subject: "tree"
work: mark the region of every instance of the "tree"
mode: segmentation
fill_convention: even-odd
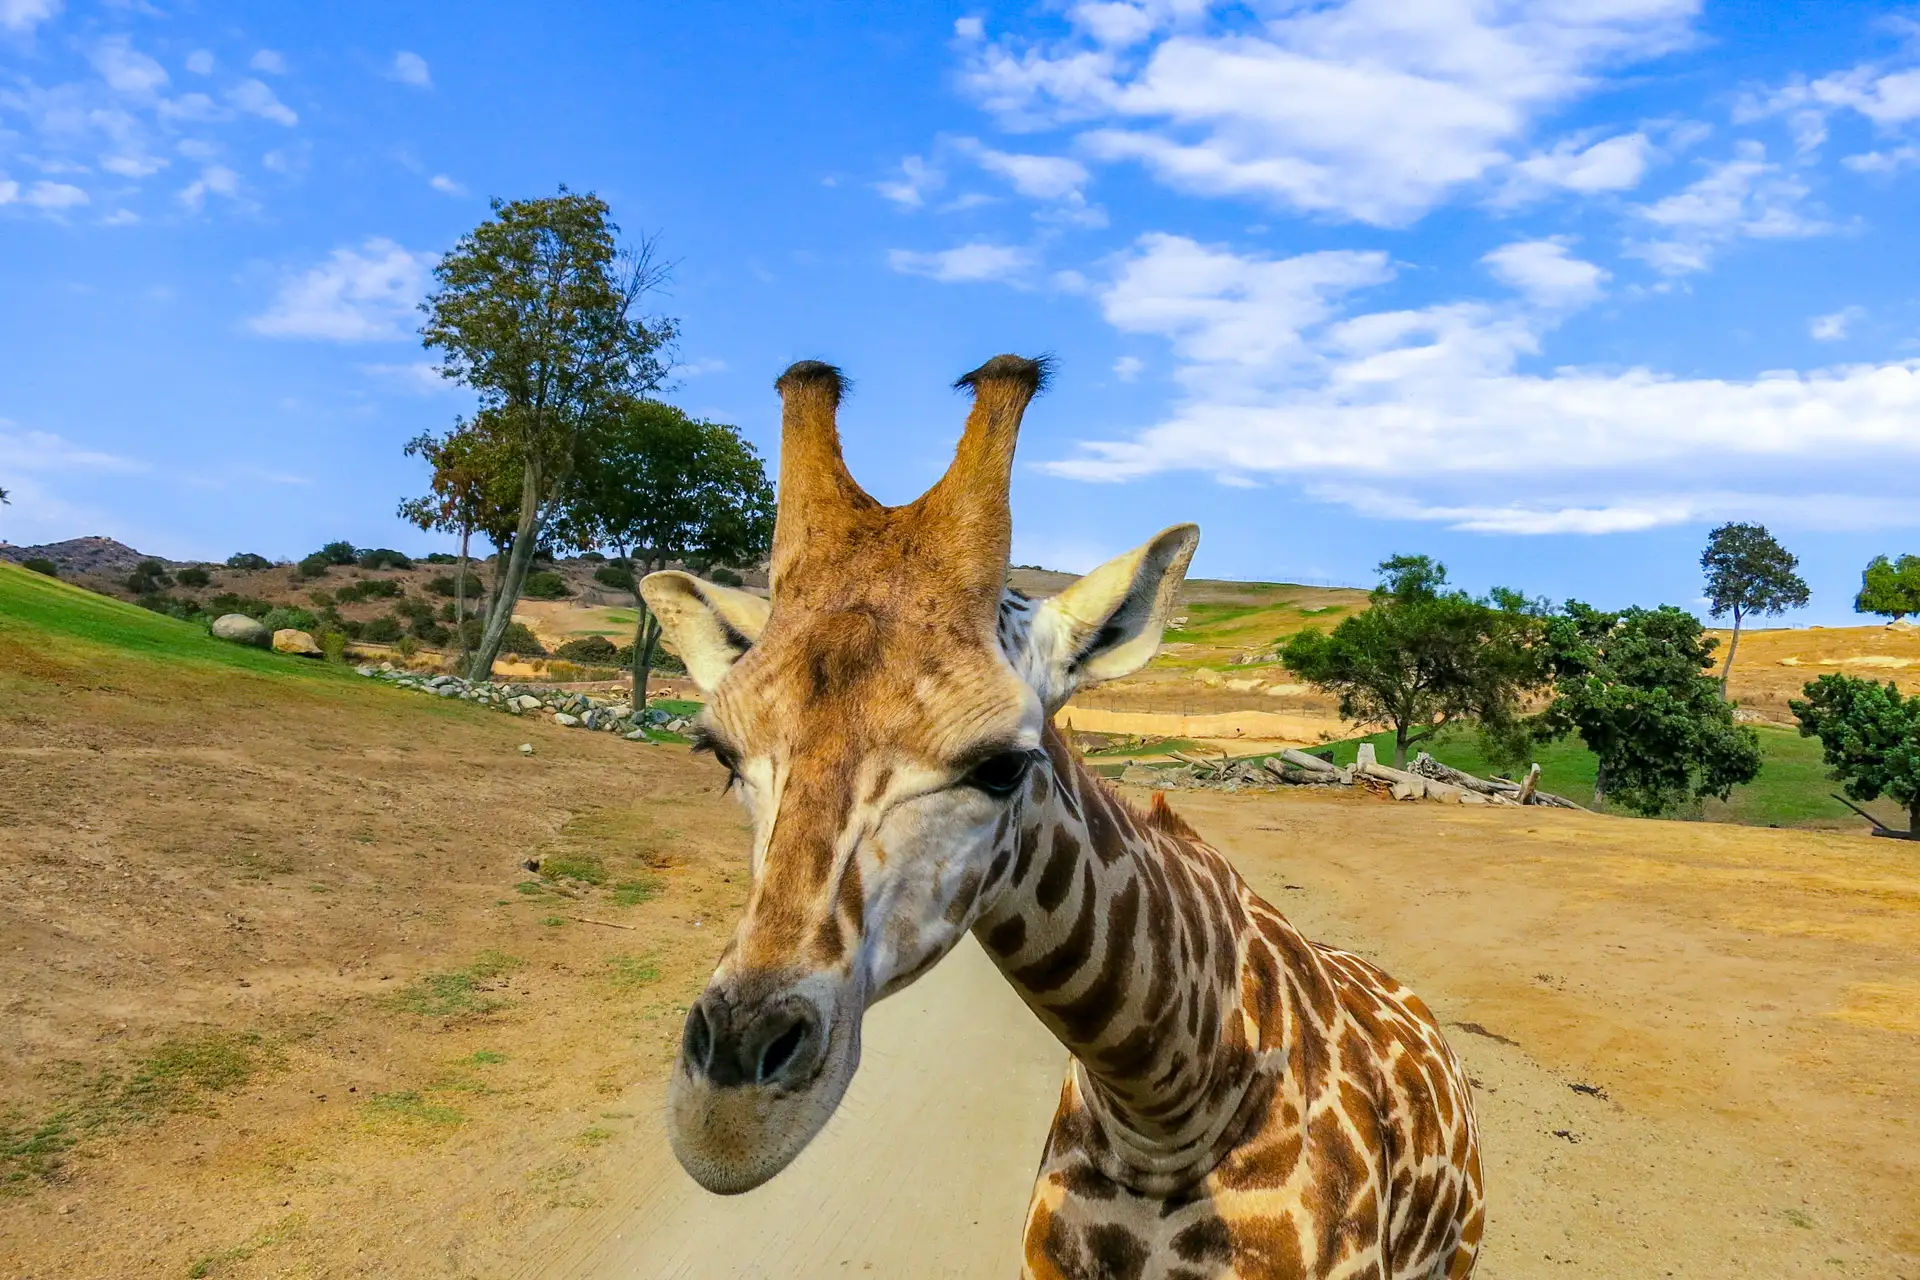
[[[594,574],[604,584],[619,584],[632,593],[637,611],[633,672],[635,706],[644,706],[649,672],[660,631],[639,592],[639,579],[675,561],[698,567],[756,564],[770,550],[775,510],[774,492],[758,452],[732,426],[695,419],[675,407],[656,400],[635,397],[594,435],[589,463],[581,470],[570,537],[577,545],[610,547],[617,555]]]
[[[1863,571],[1861,588],[1854,603],[1856,612],[1887,617],[1897,621],[1908,615],[1920,614],[1920,555],[1908,554],[1893,562],[1885,555],[1875,557]]]
[[[1282,662],[1302,679],[1340,697],[1340,715],[1353,721],[1390,725],[1395,731],[1395,766],[1405,767],[1408,749],[1428,739],[1444,725],[1470,717],[1494,732],[1514,719],[1523,696],[1542,680],[1533,642],[1540,620],[1517,593],[1500,591],[1491,599],[1477,599],[1460,590],[1446,590],[1446,567],[1423,556],[1396,556],[1380,564],[1381,579],[1365,611],[1343,620],[1330,635],[1308,629],[1291,638],[1281,653]]]
[[[461,655],[466,653],[466,590],[474,575],[469,573],[471,535],[477,530],[497,542],[515,522],[510,472],[501,463],[497,450],[488,452],[489,435],[460,419],[443,437],[424,432],[407,444],[404,454],[423,458],[432,469],[429,494],[401,502],[397,514],[424,530],[459,533],[458,571],[451,581]],[[496,565],[496,585],[500,575]]]
[[[1751,615],[1770,616],[1807,605],[1810,595],[1808,585],[1796,574],[1797,558],[1785,550],[1762,525],[1731,522],[1713,529],[1700,562],[1706,577],[1706,592],[1712,618],[1732,615],[1733,627],[1725,665],[1719,680],[1719,693],[1724,699],[1744,619]]]
[[[663,357],[676,329],[672,320],[640,318],[637,306],[664,279],[649,242],[623,253],[606,203],[595,195],[573,195],[563,186],[556,197],[492,204],[493,216],[467,235],[435,267],[437,287],[424,304],[423,343],[441,353],[441,374],[474,390],[482,408],[471,424],[520,480],[519,510],[469,676],[489,675],[533,556],[550,524],[562,514],[585,438],[629,397],[657,388],[668,371]]]
[[[1799,721],[1801,736],[1820,738],[1824,759],[1851,798],[1869,802],[1884,794],[1909,810],[1909,838],[1920,839],[1920,694],[1904,698],[1891,680],[1884,686],[1857,677],[1829,674],[1805,685],[1806,701],[1794,700],[1789,704]]]
[[[1535,737],[1549,739],[1575,731],[1597,758],[1596,803],[1613,802],[1653,817],[1691,798],[1728,797],[1733,786],[1753,781],[1762,762],[1756,733],[1734,722],[1732,709],[1708,673],[1718,641],[1706,636],[1700,620],[1672,606],[1610,613],[1570,600],[1562,613],[1546,621],[1544,649],[1555,684],[1555,699],[1534,722]]]

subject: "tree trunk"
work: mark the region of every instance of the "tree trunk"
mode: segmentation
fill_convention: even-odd
[[[516,527],[511,552],[499,576],[495,597],[481,641],[467,678],[476,681],[489,679],[536,548],[541,527],[541,479],[537,468],[530,460],[523,468],[523,489],[521,513]]]
[[[1909,811],[1909,830],[1908,834],[1910,839],[1920,840],[1920,795],[1917,795],[1910,804]]]
[[[1403,724],[1397,724],[1395,730],[1394,765],[1395,769],[1406,770],[1409,740],[1408,728]]]
[[[1720,682],[1720,695],[1724,701],[1727,696],[1728,684],[1740,635],[1742,612],[1737,606],[1733,611],[1733,627],[1727,656]]]
[[[653,618],[640,592],[641,571],[623,548],[621,558],[628,571],[631,591],[636,605],[636,626],[631,667],[633,704],[637,715],[643,713],[646,706],[652,653],[659,633],[657,622]]]
[[[1606,784],[1606,773],[1604,756],[1597,763],[1594,787],[1594,806],[1596,811],[1601,810],[1605,804]]]
[[[457,648],[456,667],[463,666],[467,651],[466,637],[464,628],[465,616],[465,598],[464,583],[469,571],[469,557],[471,525],[463,523],[461,527],[461,539],[458,569],[455,581],[455,598],[456,608],[455,629]]]

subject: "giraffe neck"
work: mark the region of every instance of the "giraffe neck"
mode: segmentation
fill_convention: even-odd
[[[975,934],[1026,1003],[1074,1056],[1076,1082],[1096,1125],[1088,1142],[1103,1173],[1144,1193],[1167,1193],[1186,1185],[1212,1168],[1272,1087],[1273,1064],[1257,1047],[1273,1041],[1243,1013],[1242,960],[1251,925],[1241,902],[1239,876],[1162,807],[1147,819],[1137,816],[1083,766],[1049,725],[1044,742],[1051,769],[1038,771],[1020,824],[1011,876],[974,925]],[[1283,989],[1271,993],[1270,1015],[1286,1022]]]

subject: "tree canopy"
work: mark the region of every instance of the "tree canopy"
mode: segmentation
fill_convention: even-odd
[[[1862,573],[1862,587],[1855,600],[1854,607],[1857,612],[1891,618],[1897,620],[1910,615],[1920,615],[1920,555],[1906,554],[1895,561],[1884,555],[1875,557]]]
[[[474,390],[481,410],[459,430],[479,437],[475,449],[499,475],[518,475],[519,496],[513,528],[498,530],[505,563],[497,570],[494,597],[470,673],[481,678],[490,670],[535,552],[549,526],[561,515],[587,438],[634,397],[657,388],[665,379],[674,321],[640,316],[639,304],[664,278],[648,242],[623,252],[604,200],[562,189],[555,197],[492,204],[493,216],[465,236],[435,267],[437,287],[421,307],[428,317],[421,330],[424,345],[440,352],[442,374]]]
[[[697,567],[755,564],[770,548],[775,512],[774,492],[758,452],[731,426],[692,418],[677,407],[652,399],[634,398],[596,428],[582,462],[565,521],[565,537],[576,545],[612,548],[620,559],[595,573],[600,581],[616,580],[633,593],[638,612],[633,661],[636,700],[642,700],[659,629],[638,593],[638,578],[675,561]]]
[[[1652,817],[1692,799],[1729,796],[1732,787],[1752,781],[1762,764],[1758,738],[1753,729],[1738,724],[1710,674],[1716,641],[1705,635],[1700,620],[1673,606],[1605,613],[1576,600],[1545,624],[1544,651],[1556,688],[1551,704],[1534,722],[1535,736],[1550,738],[1574,731],[1598,758],[1595,797]]]
[[[1446,567],[1424,556],[1400,555],[1382,562],[1368,610],[1344,619],[1329,635],[1312,628],[1295,635],[1282,650],[1281,661],[1304,681],[1338,695],[1341,716],[1363,723],[1389,725],[1395,732],[1395,763],[1404,767],[1408,751],[1448,723],[1471,717],[1493,732],[1515,719],[1523,697],[1540,682],[1542,674],[1533,642],[1540,623],[1536,613],[1518,594],[1502,591],[1480,600],[1462,590],[1446,590]]]
[[[1828,673],[1803,687],[1807,699],[1790,702],[1803,736],[1820,738],[1824,759],[1851,798],[1868,802],[1885,795],[1909,810],[1909,836],[1920,840],[1920,695],[1903,697],[1892,680],[1883,686],[1855,677]]]
[[[1720,696],[1725,696],[1743,622],[1749,616],[1771,616],[1806,605],[1811,595],[1807,583],[1796,574],[1798,561],[1762,525],[1730,522],[1712,530],[1700,563],[1706,577],[1706,594],[1712,617],[1732,616],[1732,636],[1719,684]]]

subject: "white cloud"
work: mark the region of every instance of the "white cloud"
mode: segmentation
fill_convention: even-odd
[[[1841,162],[1845,167],[1860,173],[1891,174],[1910,167],[1920,166],[1920,146],[1903,145],[1884,151],[1874,151],[1842,157]]]
[[[298,123],[298,115],[278,99],[270,87],[258,79],[249,79],[240,82],[228,91],[228,99],[239,109],[281,125],[290,127]]]
[[[1144,369],[1144,362],[1136,357],[1128,355],[1117,358],[1112,368],[1115,377],[1122,382],[1134,382]]]
[[[1537,153],[1516,163],[1504,200],[1517,201],[1552,190],[1564,190],[1586,195],[1631,189],[1640,183],[1656,151],[1651,141],[1644,133],[1636,132],[1582,145],[1579,140],[1563,140],[1548,151]]]
[[[204,205],[206,195],[213,194],[232,199],[237,197],[239,189],[239,175],[226,165],[210,164],[203,167],[199,177],[179,192],[176,198],[189,209],[198,212]]]
[[[1023,275],[1035,263],[1032,253],[1024,248],[975,241],[942,251],[920,252],[897,249],[888,251],[888,263],[892,269],[903,274],[919,275],[943,282],[970,283],[1013,280]]]
[[[1920,121],[1920,67],[1888,71],[1876,64],[1863,64],[1809,82],[1795,81],[1758,101],[1743,104],[1737,118],[1746,119],[1798,111],[1851,110],[1884,127]]]
[[[953,27],[956,38],[967,41],[976,41],[982,38],[984,31],[983,20],[976,16],[965,16],[955,20]]]
[[[17,425],[5,419],[0,419],[0,464],[8,473],[33,472],[37,473],[88,470],[129,473],[149,470],[148,463],[75,444],[54,433],[11,430]]]
[[[433,84],[428,64],[424,58],[410,51],[401,51],[395,55],[388,72],[388,77],[400,83],[420,88],[432,88]]]
[[[0,179],[0,206],[19,201],[20,186],[17,181],[6,179]]]
[[[185,60],[186,69],[192,74],[204,76],[212,73],[215,66],[215,57],[210,51],[202,49],[189,53]]]
[[[68,184],[42,180],[34,183],[18,196],[20,202],[48,211],[57,211],[91,203],[88,194],[81,188]]]
[[[34,26],[57,15],[63,7],[62,0],[0,0],[0,26],[13,31],[31,31]]]
[[[1832,313],[1814,317],[1809,322],[1809,333],[1812,338],[1821,341],[1836,341],[1846,338],[1852,324],[1865,315],[1864,308],[1857,306],[1850,306]]]
[[[1584,306],[1598,299],[1609,274],[1594,264],[1571,256],[1563,238],[1510,243],[1489,253],[1480,259],[1497,279],[1522,293],[1539,305],[1558,308]]]
[[[450,196],[464,196],[467,192],[466,187],[446,174],[437,174],[429,179],[429,186],[434,190]]]
[[[1165,471],[1196,470],[1226,478],[1290,481],[1333,500],[1398,518],[1442,521],[1464,529],[1520,533],[1624,531],[1701,518],[1727,493],[1758,495],[1801,522],[1844,523],[1862,510],[1893,512],[1907,496],[1898,492],[1920,462],[1920,360],[1719,378],[1677,378],[1642,368],[1524,370],[1521,362],[1537,354],[1558,313],[1521,304],[1444,303],[1413,310],[1347,313],[1362,289],[1392,276],[1383,254],[1320,253],[1279,260],[1204,248],[1176,236],[1147,236],[1119,260],[1099,299],[1117,329],[1165,337],[1178,359],[1183,396],[1160,420],[1130,435],[1084,442],[1077,456],[1046,464],[1056,475],[1117,482]],[[1536,242],[1487,263],[1556,297],[1598,285],[1554,242]]]
[[[169,82],[169,75],[158,62],[133,48],[126,36],[111,36],[102,40],[92,51],[91,60],[96,70],[115,93],[136,97],[149,97]]]
[[[1385,225],[1410,223],[1457,188],[1501,171],[1540,115],[1590,89],[1599,71],[1675,48],[1687,41],[1699,0],[1595,0],[1591,3],[1421,5],[1392,0],[1338,0],[1246,12],[1187,4],[1081,4],[1069,12],[1076,34],[1053,43],[1004,40],[974,47],[964,79],[974,95],[1011,127],[1084,126],[1079,142],[1097,159],[1139,161],[1168,185],[1197,194],[1253,197],[1297,210]],[[1592,156],[1543,159],[1530,180],[1558,179],[1570,190],[1622,190],[1644,159],[1640,142],[1609,140]]]
[[[144,178],[164,168],[170,163],[167,159],[144,154],[135,153],[104,157],[100,162],[100,167],[108,172],[131,178]]]
[[[1831,229],[1826,223],[1802,210],[1809,189],[1800,177],[1765,159],[1765,148],[1756,141],[1738,142],[1733,158],[1711,164],[1706,174],[1682,190],[1634,211],[1638,217],[1656,228],[1655,238],[1630,246],[1627,253],[1644,260],[1664,274],[1677,275],[1704,270],[1719,250],[1738,238],[1772,239],[1818,235]]]
[[[976,159],[983,168],[1005,178],[1021,194],[1038,200],[1062,200],[1077,197],[1091,176],[1085,166],[1070,158],[1053,156],[1014,154],[982,147],[975,152]]]
[[[253,55],[248,64],[251,69],[266,74],[283,75],[288,70],[284,56],[277,51],[261,49]]]
[[[410,336],[415,305],[425,293],[433,255],[409,251],[389,239],[374,237],[357,248],[335,248],[324,263],[284,281],[268,310],[247,322],[253,331],[267,336],[322,339],[336,341],[372,341],[402,339]]]
[[[721,358],[705,357],[679,363],[672,368],[674,373],[683,377],[699,377],[725,371],[728,367],[727,362]]]
[[[439,366],[431,362],[419,361],[400,364],[363,364],[359,366],[362,372],[403,392],[416,395],[428,395],[444,393],[456,389],[455,385],[442,376]]]
[[[877,191],[886,198],[906,207],[913,208],[922,207],[928,194],[941,188],[945,181],[945,174],[918,155],[909,155],[901,160],[898,177],[874,184]]]

